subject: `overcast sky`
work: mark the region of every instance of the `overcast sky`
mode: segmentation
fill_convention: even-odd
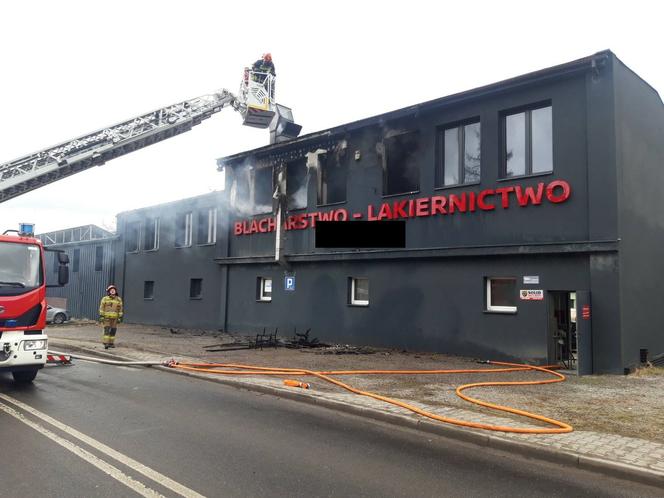
[[[295,119],[308,133],[537,70],[609,49],[660,92],[664,91],[663,40],[659,2],[551,1],[424,2],[290,1],[253,2],[116,0],[112,1],[25,1],[0,3],[1,91],[0,164],[158,108],[222,88],[237,91],[243,67],[270,50],[277,70],[277,101],[293,108]],[[240,115],[228,108],[191,131],[0,204],[0,228],[15,228],[19,222],[35,222],[38,233],[91,223],[112,229],[118,212],[222,189],[222,176],[216,170],[215,158],[268,144],[268,131],[242,127]]]

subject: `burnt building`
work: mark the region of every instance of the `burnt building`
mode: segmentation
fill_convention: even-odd
[[[217,160],[226,173],[227,189],[200,209],[177,206],[178,215],[168,225],[206,232],[206,211],[217,207],[215,244],[176,249],[178,236],[168,238],[168,255],[125,251],[125,292],[129,320],[213,327],[236,332],[253,332],[278,326],[280,330],[309,329],[322,340],[445,352],[495,359],[516,359],[548,363],[561,361],[583,373],[618,372],[639,362],[640,352],[664,353],[664,309],[659,303],[664,264],[659,252],[664,238],[664,215],[658,205],[660,184],[664,181],[664,108],[658,93],[608,50],[562,65]],[[404,247],[316,247],[316,223],[332,220],[349,223],[356,221],[399,221],[405,223]],[[135,230],[126,232],[130,219],[139,226],[150,213],[137,211],[120,215],[118,223],[133,242]],[[196,279],[202,280],[201,303],[192,304],[197,286]]]

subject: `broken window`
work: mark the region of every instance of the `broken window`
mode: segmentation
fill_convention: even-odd
[[[338,154],[330,153],[318,154],[319,173],[318,176],[318,204],[323,205],[337,203],[346,201],[347,171],[347,162],[339,158]]]
[[[217,208],[210,208],[199,212],[198,213],[197,236],[197,244],[201,245],[208,244],[214,244],[216,241]]]
[[[286,163],[286,182],[287,204],[287,210],[307,208],[307,161],[306,156],[302,158]]]
[[[143,242],[143,249],[147,251],[152,250],[158,249],[159,233],[159,218],[154,218],[152,219],[146,219],[145,224]]]
[[[384,151],[383,155],[384,173],[384,187],[383,191],[384,195],[389,195],[413,192],[419,190],[419,173],[418,154],[420,147],[420,139],[419,132],[408,132],[384,138]]]
[[[262,167],[254,170],[253,193],[253,214],[262,214],[272,212],[273,180],[273,167]]]
[[[480,182],[481,137],[479,121],[465,125],[445,128],[439,131],[438,139],[439,153],[439,162],[436,174],[436,187],[441,187]]]
[[[136,252],[139,250],[140,232],[140,222],[132,222],[127,224],[125,233],[126,245],[126,252]]]
[[[176,239],[175,243],[176,247],[187,247],[191,246],[192,240],[192,212],[182,213],[177,215],[176,220]]]

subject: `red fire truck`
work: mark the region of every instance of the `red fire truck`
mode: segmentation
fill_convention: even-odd
[[[46,294],[45,249],[39,239],[34,238],[34,226],[29,224],[21,224],[19,230],[7,230],[0,237],[0,372],[11,372],[16,382],[31,382],[47,361],[47,337],[44,330],[46,326]],[[68,256],[61,252],[57,252],[58,268],[58,286],[66,285],[69,277]]]

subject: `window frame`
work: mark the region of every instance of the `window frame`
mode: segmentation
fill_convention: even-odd
[[[160,220],[159,216],[152,218],[146,218],[144,225],[144,234],[142,242],[143,242],[143,251],[148,252],[153,251],[157,251],[159,248],[160,236],[159,238]],[[152,247],[148,248],[145,247],[146,239],[148,232],[147,227],[150,223],[152,221],[153,236]]]
[[[499,181],[520,178],[553,174],[554,170],[553,145],[553,135],[554,131],[553,124],[553,104],[550,100],[503,111],[500,115],[501,139],[501,168]],[[533,172],[533,150],[532,127],[532,112],[551,107],[551,170],[547,171],[543,171]],[[524,140],[525,152],[525,162],[524,173],[518,175],[508,176],[507,171],[507,117],[525,114],[524,124],[525,132]]]
[[[480,115],[462,120],[453,122],[436,127],[436,163],[435,176],[434,180],[435,184],[434,188],[435,190],[481,184],[482,175],[482,121]],[[470,125],[478,124],[480,131],[480,158],[479,179],[469,182],[465,182],[466,175],[465,160],[466,133],[465,128]],[[445,185],[445,131],[459,129],[460,133],[457,140],[457,148],[458,156],[457,171],[459,180],[457,183]]]
[[[517,281],[517,277],[486,277],[485,282],[486,312],[514,314],[518,311],[516,287]],[[514,281],[515,292],[514,297],[515,306],[510,306],[492,305],[491,296],[491,282],[495,280],[510,280]]]
[[[363,299],[357,299],[355,295],[356,288],[356,284],[358,280],[367,280],[367,294],[369,294],[369,277],[349,277],[350,284],[349,295],[349,303],[351,306],[368,307],[370,302],[369,298],[365,300]]]
[[[257,302],[272,302],[272,297],[274,286],[273,288],[274,283],[272,277],[267,277],[257,276],[257,294],[256,298]],[[270,288],[269,295],[265,295],[265,283],[269,280],[270,282]]]
[[[176,214],[176,225],[175,248],[187,248],[192,246],[193,238],[193,211],[184,211]],[[179,237],[179,231],[180,227],[179,223],[182,216],[184,216],[184,238],[182,246],[178,243]]]
[[[197,219],[198,226],[197,227],[197,246],[213,245],[216,244],[217,236],[217,217],[218,215],[216,207],[211,207],[199,211]],[[203,228],[206,235],[203,241],[199,240],[201,233],[201,223],[202,219],[204,222]]]

